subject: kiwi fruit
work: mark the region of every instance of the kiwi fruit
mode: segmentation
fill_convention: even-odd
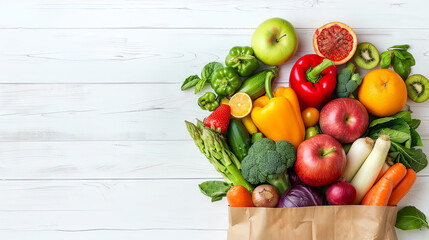
[[[429,82],[427,78],[422,75],[418,74],[415,74],[408,77],[405,82],[407,90],[408,95],[412,101],[419,103],[426,101],[429,97]]]
[[[357,47],[354,57],[354,60],[357,65],[362,68],[369,70],[375,68],[378,64],[380,60],[379,52],[378,51],[374,45],[368,42],[363,42],[365,43],[360,43]]]

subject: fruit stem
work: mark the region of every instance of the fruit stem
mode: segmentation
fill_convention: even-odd
[[[241,55],[234,57],[235,59],[244,60],[250,60],[255,58],[254,56],[250,55]]]
[[[271,71],[270,71],[266,74],[265,79],[265,88],[267,95],[270,98],[268,99],[272,99],[274,97],[272,89],[272,79],[274,78],[275,74]]]
[[[324,152],[326,151],[322,152],[322,157],[324,157],[331,153],[332,152],[336,150],[336,147],[334,147],[330,148],[328,151]]]
[[[333,65],[334,65],[332,61],[328,59],[324,59],[320,64],[313,68],[311,68],[311,67],[307,70],[306,75],[307,80],[313,83],[317,83],[321,78],[323,76],[319,75],[327,68]]]
[[[285,34],[281,36],[277,39],[276,40],[277,44],[283,37],[287,36],[287,34]]]

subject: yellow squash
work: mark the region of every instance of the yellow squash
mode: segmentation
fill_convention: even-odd
[[[271,81],[266,84],[267,95],[259,98],[254,101],[251,116],[253,121],[259,130],[267,137],[276,141],[281,140],[285,140],[289,141],[297,148],[300,143],[304,140],[305,134],[305,129],[301,114],[297,96],[293,89],[288,87],[279,87],[276,91],[274,95],[271,91]]]

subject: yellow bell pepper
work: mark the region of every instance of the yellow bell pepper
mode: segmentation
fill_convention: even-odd
[[[275,141],[282,140],[286,140],[292,143],[297,148],[300,143],[304,140],[305,134],[305,129],[301,114],[297,96],[293,89],[288,87],[278,87],[274,95],[271,90],[271,81],[267,81],[265,85],[267,95],[260,97],[254,101],[251,116],[253,121],[259,130],[267,137]]]

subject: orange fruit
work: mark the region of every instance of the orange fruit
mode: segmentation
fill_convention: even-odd
[[[231,108],[231,115],[234,117],[238,118],[242,118],[246,116],[251,112],[252,108],[252,101],[249,95],[245,93],[239,92],[234,95],[230,98],[229,104]]]
[[[249,192],[246,188],[240,185],[235,185],[228,190],[227,195],[227,200],[229,204],[230,207],[254,207],[253,200],[252,202],[252,197]]]
[[[352,58],[357,48],[357,38],[355,32],[347,25],[343,23],[339,22],[331,22],[317,29],[313,37],[313,46],[315,51],[317,55],[327,58],[333,61],[335,65],[340,65],[345,63]]]
[[[406,103],[407,99],[407,91],[406,86],[402,78],[395,72],[389,69],[377,69],[366,74],[358,91],[359,100],[371,114],[380,117],[390,116],[395,114],[402,110]]]

